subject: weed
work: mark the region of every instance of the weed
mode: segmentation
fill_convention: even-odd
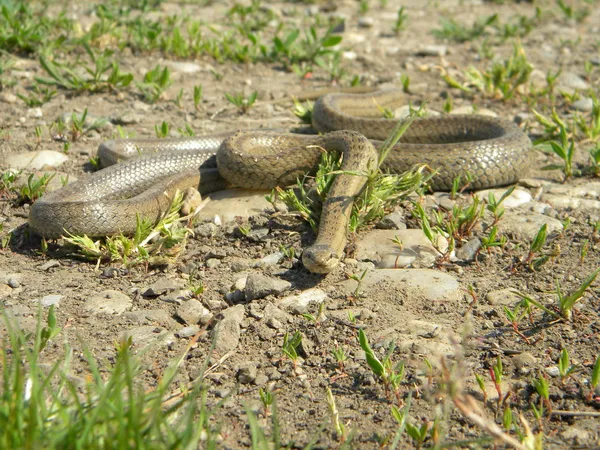
[[[440,39],[446,39],[450,41],[460,43],[472,40],[483,35],[485,32],[487,27],[495,24],[498,20],[497,14],[494,14],[486,18],[482,18],[478,20],[470,27],[464,25],[457,22],[453,19],[441,18],[441,29],[436,29],[432,32],[434,36]]]
[[[133,355],[131,338],[117,343],[116,354],[110,365],[101,369],[90,350],[84,347],[83,353],[87,371],[85,387],[82,391],[70,374],[74,350],[65,345],[65,357],[49,364],[48,370],[42,369],[41,357],[49,343],[53,341],[61,330],[51,306],[44,326],[40,312],[34,333],[26,333],[15,327],[4,314],[7,331],[3,336],[0,356],[3,388],[0,392],[0,415],[2,419],[1,448],[73,448],[75,442],[83,448],[101,449],[108,438],[115,447],[174,448],[180,445],[186,448],[197,448],[202,440],[202,445],[214,446],[217,434],[209,423],[210,412],[205,406],[204,389],[200,383],[196,383],[172,401],[173,382],[179,366],[185,358],[191,346],[165,370],[156,386],[148,391],[138,387],[142,370],[140,361]]]
[[[237,93],[233,94],[227,93],[224,94],[226,100],[238,108],[239,112],[243,114],[247,112],[256,102],[258,93],[255,91],[249,95],[245,97],[243,93]]]
[[[54,178],[55,174],[49,174],[45,173],[40,177],[38,177],[34,174],[30,174],[27,180],[27,184],[22,186],[19,191],[19,203],[31,203],[35,201],[42,196],[45,192],[48,185],[50,181]]]
[[[501,99],[505,101],[512,99],[520,87],[526,85],[533,70],[533,66],[527,60],[524,50],[520,44],[513,45],[513,52],[507,61],[501,62],[493,62],[492,67],[488,70],[480,70],[472,67],[465,73],[468,79],[470,84],[489,97]]]
[[[572,316],[572,311],[575,304],[582,299],[587,290],[595,280],[597,276],[600,272],[600,268],[598,268],[589,275],[575,291],[568,295],[563,295],[558,280],[556,282],[556,292],[558,299],[558,306],[561,316],[568,320],[570,320]]]
[[[556,0],[557,5],[563,14],[565,18],[574,20],[578,22],[582,21],[590,14],[590,10],[587,8],[574,9],[571,5],[566,4],[564,0]]]
[[[156,65],[153,69],[149,71],[144,75],[143,82],[136,83],[146,101],[153,103],[158,100],[172,83],[171,74],[167,66],[162,69],[160,65]]]
[[[574,373],[579,370],[579,366],[575,365],[571,365],[570,362],[569,354],[566,348],[563,348],[560,355],[558,364],[559,372],[561,383],[564,386],[567,379]]]
[[[337,368],[340,373],[344,373],[344,367],[346,360],[347,362],[348,357],[343,347],[342,347],[338,345],[337,344],[335,348],[331,350],[331,354],[332,354],[335,360],[338,365],[338,368]]]
[[[326,387],[326,394],[327,402],[330,412],[332,425],[337,435],[338,439],[342,444],[346,442],[348,438],[349,431],[340,419],[338,410],[336,405],[334,396],[329,387]]]
[[[398,34],[406,28],[406,26],[408,18],[408,14],[405,11],[405,9],[402,5],[397,12],[396,21],[395,19],[393,30],[395,34]]]
[[[283,342],[282,347],[282,353],[289,358],[292,362],[295,371],[297,366],[299,357],[298,353],[298,349],[302,342],[302,335],[299,331],[295,331],[293,335],[290,336],[288,333],[285,333]]]
[[[365,353],[366,360],[369,366],[375,375],[381,379],[384,385],[386,398],[390,401],[392,392],[395,396],[399,405],[401,403],[400,390],[400,386],[404,378],[405,373],[404,368],[404,363],[400,362],[394,365],[391,360],[391,356],[395,350],[395,346],[392,342],[387,350],[383,360],[379,360],[370,346],[366,335],[364,331],[360,328],[358,337],[361,348]]]
[[[36,82],[33,87],[30,93],[26,96],[19,93],[15,94],[30,108],[43,105],[51,100],[55,96],[57,91],[53,89],[49,88],[41,88]]]
[[[547,239],[547,224],[544,224],[538,231],[533,239],[530,244],[528,253],[521,261],[521,265],[529,267],[532,271],[544,264],[548,259],[547,255],[543,255],[536,259],[535,260],[536,255],[540,253],[546,243]]]
[[[276,36],[273,41],[273,53],[271,56],[272,60],[282,61],[289,68],[294,64],[298,64],[302,62],[314,62],[316,57],[322,57],[333,52],[332,48],[339,44],[342,40],[342,36],[332,34],[334,27],[329,28],[324,35],[320,36],[316,28],[312,25],[305,33],[304,38],[299,40],[300,34],[300,30],[296,28],[290,32],[283,38]]]
[[[193,98],[194,108],[198,111],[200,108],[201,101],[202,99],[203,89],[202,85],[195,85],[193,88]]]
[[[489,192],[487,202],[486,209],[491,213],[493,217],[493,221],[491,227],[497,225],[500,220],[503,216],[505,212],[504,208],[502,205],[505,200],[515,191],[516,185],[506,190],[501,196],[500,199],[496,200],[495,195],[492,191]]]
[[[360,290],[362,283],[362,281],[365,277],[368,272],[368,269],[365,269],[360,276],[355,274],[349,276],[349,278],[357,282],[357,284],[356,288],[352,294],[355,299],[358,299],[360,294]]]
[[[154,127],[156,136],[160,139],[165,138],[169,136],[169,133],[170,127],[168,123],[164,121],[162,121],[160,125],[155,125]]]
[[[52,61],[44,55],[40,56],[39,60],[42,67],[49,77],[36,77],[36,81],[43,84],[56,86],[65,89],[79,92],[86,91],[92,92],[109,91],[114,91],[128,87],[133,80],[133,75],[130,73],[123,73],[116,62],[110,60],[113,54],[111,50],[106,50],[99,54],[94,53],[88,44],[84,43],[83,46],[92,63],[90,66],[83,66],[89,77],[82,77],[77,71],[70,68],[65,64]]]

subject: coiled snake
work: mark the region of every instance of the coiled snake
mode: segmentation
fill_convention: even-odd
[[[256,131],[211,136],[170,139],[118,140],[106,142],[99,147],[99,156],[104,166],[135,155],[130,161],[113,165],[46,195],[32,205],[29,221],[31,230],[47,238],[55,238],[66,233],[99,236],[134,232],[137,214],[157,220],[168,206],[175,190],[195,186],[203,193],[231,187],[260,188],[266,189],[293,184],[299,176],[316,169],[323,148],[343,153],[343,171],[361,172],[377,166],[378,153],[369,139],[384,140],[398,122],[382,118],[381,108],[392,108],[402,102],[403,95],[397,91],[381,91],[367,94],[327,94],[316,101],[313,111],[313,128],[326,134],[314,136]],[[434,189],[449,190],[455,177],[469,173],[475,177],[470,186],[475,189],[509,184],[518,180],[527,169],[532,143],[522,130],[510,122],[481,115],[447,115],[416,119],[383,164],[383,169],[398,172],[406,171],[416,164],[426,163],[440,172],[433,181]],[[353,201],[365,182],[365,177],[348,174],[337,175],[324,206],[316,242],[303,252],[303,264],[314,273],[328,273],[337,265],[346,243],[346,230]]]

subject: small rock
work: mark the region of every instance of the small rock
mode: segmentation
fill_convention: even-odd
[[[179,330],[176,334],[179,338],[185,338],[189,337],[194,336],[200,331],[200,327],[199,327],[195,325],[191,326],[185,327]]]
[[[372,28],[375,22],[373,18],[371,17],[360,17],[358,20],[358,26],[362,28]]]
[[[488,292],[485,297],[490,304],[494,306],[507,306],[515,304],[517,302],[522,300],[520,296],[517,295],[516,291],[510,288],[498,290]]]
[[[157,297],[182,288],[184,284],[182,280],[177,280],[165,278],[161,278],[154,283],[147,289],[141,294],[145,297]]]
[[[388,230],[391,229],[402,230],[407,228],[405,221],[404,223],[405,218],[403,214],[399,211],[395,211],[385,216],[384,216],[376,226],[377,229],[384,229]]]
[[[159,343],[165,346],[170,346],[175,342],[175,338],[174,334],[169,332],[163,328],[149,325],[151,326],[142,326],[131,329],[123,333],[123,339],[131,338],[134,345],[138,346],[139,348],[143,348],[151,344]]]
[[[15,289],[21,286],[21,278],[22,278],[21,274],[14,274],[8,277],[7,283],[11,288]]]
[[[526,122],[533,120],[534,118],[533,114],[526,112],[521,112],[516,114],[514,118],[514,122],[519,125]]]
[[[301,314],[306,313],[310,304],[320,304],[327,299],[327,295],[323,290],[316,288],[309,289],[297,295],[287,296],[276,301],[276,305],[280,308],[283,308],[295,314]]]
[[[195,234],[198,236],[207,238],[212,237],[216,234],[218,228],[215,224],[210,222],[206,222],[201,224],[195,228]]]
[[[580,445],[586,444],[590,439],[590,434],[588,431],[581,428],[577,428],[576,426],[570,426],[562,432],[561,435],[562,438],[573,443]]]
[[[198,64],[190,62],[180,61],[166,61],[165,64],[169,67],[175,72],[178,72],[187,74],[191,74],[196,73],[201,71],[203,69]]]
[[[88,299],[84,304],[84,309],[92,314],[98,314],[102,313],[109,314],[121,314],[127,310],[132,306],[132,300],[126,295],[119,291],[113,290],[106,290]]]
[[[63,153],[50,150],[41,150],[24,153],[7,153],[2,159],[1,164],[5,165],[13,169],[20,170],[38,170],[44,167],[57,167],[70,159]]]
[[[59,267],[60,265],[60,263],[56,260],[51,260],[39,266],[39,269],[45,271],[55,267]]]
[[[221,264],[221,263],[220,259],[214,258],[209,258],[206,262],[205,264],[208,269],[212,269],[215,268]]]
[[[43,112],[41,108],[39,107],[35,107],[37,108],[32,108],[27,110],[26,115],[29,118],[39,118],[43,117]]]
[[[283,257],[283,253],[281,252],[276,252],[262,258],[255,263],[253,267],[259,267],[272,266],[278,264],[279,262]]]
[[[8,103],[9,104],[13,104],[17,102],[19,98],[15,95],[11,93],[7,92],[0,92],[0,102]]]
[[[491,110],[484,108],[475,108],[471,105],[464,105],[453,109],[450,113],[451,115],[468,114],[475,114],[488,116],[493,117],[497,117],[498,115],[497,113]]]
[[[580,90],[584,90],[589,88],[588,83],[581,77],[577,74],[573,72],[562,72],[558,78],[557,83],[558,87],[574,89]]]
[[[244,290],[247,301],[263,298],[271,294],[276,295],[288,290],[291,288],[291,283],[287,281],[275,278],[271,278],[257,273],[253,273],[248,276]]]
[[[13,290],[9,285],[5,284],[0,284],[0,300],[9,296],[12,294]]]
[[[204,206],[197,216],[199,221],[214,221],[218,217],[219,224],[236,222],[239,219],[245,219],[260,215],[264,210],[271,209],[272,205],[265,198],[265,194],[269,194],[271,191],[232,189],[219,191],[209,194],[211,201]]]
[[[537,361],[535,357],[531,353],[527,352],[523,352],[522,354],[516,355],[512,357],[512,361],[515,366],[522,374],[526,374],[531,371],[532,368],[536,365]]]
[[[550,376],[555,378],[560,376],[560,371],[558,367],[559,366],[549,366],[551,367],[547,367],[544,369],[546,373]]]
[[[257,367],[256,363],[252,362],[244,362],[238,369],[236,376],[237,381],[241,384],[252,384],[256,380],[257,374]]]
[[[477,253],[481,246],[481,240],[476,237],[471,239],[465,244],[463,244],[460,248],[456,250],[456,256],[459,260],[468,262],[474,260]]]
[[[206,324],[212,317],[212,313],[207,309],[203,306],[201,302],[195,299],[191,299],[186,301],[180,306],[176,309],[177,316],[181,319],[187,324],[191,325],[200,324]]]
[[[443,45],[428,45],[419,49],[416,54],[418,56],[445,56],[447,52],[447,46]]]
[[[506,208],[514,208],[532,201],[533,199],[532,195],[526,190],[517,188],[503,201],[502,206]],[[476,192],[475,194],[480,200],[487,201],[489,197],[490,193],[494,196],[498,201],[507,190],[505,189],[487,189]]]
[[[223,320],[219,321],[213,330],[213,334],[215,341],[215,350],[220,353],[224,353],[234,349],[238,346],[241,332],[241,321],[244,319],[245,309],[243,305],[237,305],[226,309],[222,312]]]
[[[266,325],[273,329],[278,330],[283,328],[283,326],[282,322],[272,316],[265,321]]]
[[[591,111],[593,108],[593,101],[590,97],[586,97],[580,99],[576,101],[571,105],[573,109],[580,111],[585,112]]]

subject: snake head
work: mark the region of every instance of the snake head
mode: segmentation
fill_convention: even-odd
[[[340,257],[328,244],[316,244],[304,250],[302,257],[303,264],[309,271],[313,273],[326,274],[331,272],[340,262]]]

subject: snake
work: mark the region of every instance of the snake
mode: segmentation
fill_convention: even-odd
[[[228,188],[271,189],[277,186],[289,186],[308,173],[314,173],[324,150],[342,154],[341,173],[336,177],[324,202],[316,239],[302,254],[302,262],[310,272],[325,274],[331,272],[341,260],[347,241],[347,230],[353,202],[366,182],[365,174],[377,168],[380,144],[396,126],[398,121],[384,118],[381,112],[406,103],[404,94],[397,90],[381,90],[362,94],[330,93],[317,98],[312,111],[312,127],[322,134],[310,135],[259,130],[177,138],[121,139],[106,141],[99,146],[98,157],[105,168],[43,196],[31,206],[29,220],[30,229],[45,238],[54,239],[67,234],[93,237],[134,233],[138,215],[157,222],[168,208],[175,191],[196,187],[202,194]],[[525,174],[530,164],[532,144],[529,138],[515,123],[499,118],[475,114],[430,116],[415,119],[381,165],[381,170],[402,173],[419,164],[427,164],[438,172],[431,182],[433,190],[452,190],[453,179],[470,175],[470,189],[484,189],[516,183]]]

